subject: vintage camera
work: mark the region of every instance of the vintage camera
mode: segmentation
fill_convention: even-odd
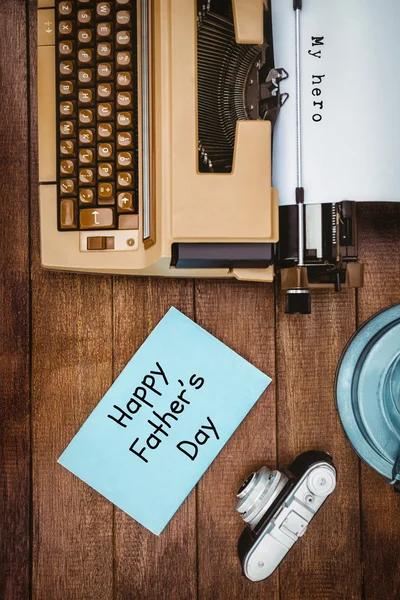
[[[336,487],[336,471],[330,455],[317,451],[309,451],[299,455],[285,472],[273,471],[265,467],[251,474],[240,487],[237,494],[238,500],[236,507],[242,518],[248,525],[240,536],[238,544],[238,553],[244,575],[251,581],[259,581],[271,576],[295,542],[304,534],[309,523],[326,499]]]

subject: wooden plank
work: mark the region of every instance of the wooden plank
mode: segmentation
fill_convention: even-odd
[[[33,391],[32,396],[33,537],[32,598],[38,600],[46,598],[111,600],[113,591],[112,505],[56,462],[61,453],[108,388],[112,382],[112,277],[104,277],[46,272],[40,267],[37,184],[36,91],[36,76],[33,68],[31,74],[31,117],[32,131],[31,156],[32,186],[32,309],[33,313],[32,366]],[[36,13],[34,0],[29,0],[31,65],[36,61]]]
[[[242,576],[237,554],[237,542],[244,525],[239,516],[234,510],[237,490],[244,479],[254,470],[265,464],[273,467],[276,462],[276,443],[275,428],[276,418],[274,386],[273,382],[203,477],[198,486],[198,501],[197,512],[198,530],[199,600],[208,599],[217,600],[238,598],[265,599],[273,600],[278,598],[278,578],[276,574],[267,581],[259,585],[249,582]],[[274,322],[274,298],[272,285],[214,281],[197,281],[196,286],[196,321],[207,330],[273,378],[275,373]]]
[[[284,468],[301,452],[311,449],[325,450],[332,455],[338,471],[338,485],[333,495],[327,501],[313,521],[305,535],[290,552],[280,569],[281,600],[355,600],[361,597],[361,577],[358,478],[358,460],[349,445],[342,430],[334,399],[334,379],[336,367],[342,350],[355,328],[355,296],[353,291],[345,291],[336,295],[332,292],[316,292],[312,294],[312,316],[290,316],[284,314],[283,297],[279,300],[277,326],[278,457],[279,467]]]
[[[176,600],[188,600],[196,597],[196,527],[195,494],[192,493],[159,537],[149,532],[120,510],[115,509],[115,600],[123,600],[137,598],[141,600],[158,600],[169,598]],[[115,279],[114,294],[114,375],[115,378],[171,306],[174,306],[193,319],[193,281],[126,278],[119,277]],[[160,498],[164,492],[160,489]]]
[[[390,486],[386,485],[384,479],[376,473],[366,464],[362,463],[361,478],[362,488],[362,530],[365,600],[375,600],[380,597],[389,600],[398,600],[400,596],[400,573],[398,563],[400,540],[400,496],[396,496]],[[358,316],[360,325],[378,311],[400,302],[400,204],[367,204],[359,207],[359,231],[360,258],[365,264],[365,287],[358,293]]]
[[[29,307],[29,231],[28,158],[27,62],[26,41],[26,11],[25,0],[4,0],[1,5],[2,38],[0,52],[1,87],[3,91],[0,107],[0,123],[1,157],[0,184],[2,198],[0,204],[1,235],[0,240],[0,477],[0,595],[2,600],[28,599],[29,591],[30,456],[30,422]]]
[[[79,598],[108,600],[112,597],[113,561],[112,534],[112,504],[55,462],[112,382],[112,329],[111,280],[106,278],[41,272],[36,255],[32,281],[33,333],[33,394],[32,398],[33,418],[33,598],[39,600],[43,598],[62,598],[66,600]]]

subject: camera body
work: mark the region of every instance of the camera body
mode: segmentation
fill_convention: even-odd
[[[237,494],[238,500],[236,509],[248,525],[240,536],[238,544],[238,553],[244,575],[251,581],[260,581],[270,576],[279,565],[295,542],[304,534],[309,523],[336,486],[336,471],[330,455],[317,451],[309,451],[299,455],[285,472],[271,471],[266,467],[262,467],[257,473],[253,473],[244,481]]]

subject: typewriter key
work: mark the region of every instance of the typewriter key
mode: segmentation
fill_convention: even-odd
[[[128,31],[121,31],[117,33],[117,43],[120,45],[127,45],[130,43],[131,39],[130,32]]]
[[[60,219],[62,228],[76,228],[75,211],[75,201],[72,199],[62,199],[60,205]]]
[[[62,81],[60,84],[60,93],[63,95],[69,95],[73,94],[74,89],[73,82],[69,81]]]
[[[61,193],[66,194],[73,194],[75,188],[75,184],[73,180],[71,179],[62,179],[60,183],[60,185]]]
[[[94,193],[92,189],[84,188],[83,187],[80,191],[79,198],[81,203],[84,204],[90,204],[94,202]]]
[[[127,172],[120,172],[118,175],[118,183],[119,187],[130,187],[132,184],[132,177],[131,173]]]
[[[97,14],[100,16],[107,16],[109,15],[111,11],[110,2],[100,2],[97,6]]]
[[[104,57],[111,55],[112,50],[111,45],[107,42],[101,42],[103,43],[99,43],[97,47],[97,52],[99,56]]]
[[[109,118],[112,113],[112,105],[109,103],[102,103],[98,105],[98,113],[99,117],[104,118]]]
[[[111,34],[112,28],[110,23],[99,23],[97,26],[97,32],[99,36],[104,37],[109,37]]]
[[[86,24],[90,22],[92,18],[92,15],[91,10],[85,9],[83,10],[79,10],[78,13],[78,21],[83,24]]]
[[[112,177],[113,172],[113,168],[111,163],[100,163],[98,169],[99,177],[104,178],[108,178]]]
[[[79,179],[81,183],[88,184],[92,183],[94,180],[94,171],[91,169],[80,169],[79,174]]]
[[[73,42],[68,40],[67,41],[61,42],[59,44],[59,50],[60,54],[64,55],[68,55],[72,54],[73,50]]]
[[[126,127],[130,126],[132,121],[131,114],[128,112],[120,112],[117,117],[118,123],[121,126]]]
[[[132,101],[132,97],[130,93],[128,92],[119,92],[117,95],[117,103],[118,105],[123,107],[128,106],[130,105]]]
[[[79,121],[82,123],[87,124],[92,122],[94,117],[93,116],[93,111],[89,109],[83,109],[79,111]]]
[[[109,138],[112,136],[113,132],[113,128],[112,124],[108,123],[103,123],[105,124],[99,124],[97,130],[99,139],[100,138]]]
[[[88,89],[80,89],[79,92],[78,97],[80,102],[86,104],[91,103],[93,98],[93,95],[92,90]]]
[[[74,125],[72,121],[62,121],[60,124],[60,131],[61,135],[70,136],[72,136],[74,132]]]
[[[72,102],[70,101],[62,101],[60,105],[60,111],[62,115],[72,115],[74,111],[74,106]]]
[[[133,212],[133,200],[132,193],[128,192],[118,193],[118,211],[121,212]]]
[[[112,145],[108,143],[100,143],[98,147],[98,153],[99,157],[103,158],[107,158],[111,157],[113,152]]]
[[[93,142],[94,134],[93,130],[89,129],[83,129],[79,131],[79,138],[81,143],[84,144],[90,144]]]
[[[115,199],[114,198],[114,191],[112,183],[101,183],[98,187],[98,201],[100,205],[106,205],[104,204],[110,205],[114,204]]]
[[[128,72],[119,72],[117,76],[117,81],[120,86],[129,86],[131,83],[131,74]]]
[[[62,160],[60,164],[60,166],[61,174],[66,175],[71,175],[73,174],[75,169],[75,165],[73,160]]]
[[[62,61],[60,64],[60,74],[63,75],[69,75],[72,73],[73,73],[74,68],[73,63],[72,61]]]
[[[78,73],[78,77],[81,82],[87,84],[91,82],[93,78],[93,70],[89,69],[80,69]]]
[[[80,226],[84,229],[94,229],[106,227],[114,227],[114,213],[113,209],[109,208],[95,208],[94,211],[91,207],[91,209],[84,209],[80,211]]]
[[[92,61],[93,55],[92,50],[88,49],[80,49],[78,53],[78,58],[79,62],[84,63],[89,63]]]
[[[59,13],[62,15],[68,15],[72,13],[72,2],[70,1],[61,1],[59,5]]]
[[[71,21],[61,21],[59,24],[59,33],[62,35],[69,35],[72,33],[73,29],[73,25]]]
[[[60,143],[60,150],[61,154],[66,155],[73,155],[75,149],[74,142],[70,140],[62,140]]]
[[[94,158],[94,154],[93,150],[89,149],[81,149],[79,152],[79,159],[80,163],[85,164],[89,164],[93,163]]]
[[[112,94],[112,88],[111,84],[106,83],[102,83],[97,86],[97,91],[98,95],[102,98],[106,98],[111,96]]]
[[[113,126],[109,123],[105,123],[103,124],[99,124],[98,127],[98,134],[99,138],[109,138],[112,136],[113,132]]]
[[[131,53],[126,51],[122,51],[117,53],[117,63],[121,66],[125,66],[130,64],[131,60]]]
[[[117,138],[117,142],[120,147],[124,147],[131,146],[132,144],[132,137],[131,133],[127,132],[119,132]]]
[[[131,12],[123,10],[125,11],[118,11],[117,14],[117,20],[118,24],[122,25],[126,25],[130,22],[131,16],[130,17],[130,13]]]
[[[126,168],[130,166],[131,166],[133,160],[132,153],[128,152],[119,152],[117,156],[117,161],[119,166]]]
[[[139,215],[135,214],[126,214],[124,215],[120,215],[119,218],[119,229],[126,230],[131,230],[129,229],[135,230],[139,229]]]
[[[112,67],[111,63],[100,63],[97,68],[97,72],[100,78],[101,77],[108,77],[111,75],[112,71]]]
[[[92,33],[90,29],[80,29],[78,33],[78,39],[80,43],[89,43],[92,39]]]

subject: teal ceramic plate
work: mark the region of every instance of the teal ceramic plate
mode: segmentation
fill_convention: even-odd
[[[351,443],[359,456],[393,483],[400,480],[400,304],[379,313],[363,325],[350,341],[343,354],[339,364],[336,379],[336,401],[343,427]]]

